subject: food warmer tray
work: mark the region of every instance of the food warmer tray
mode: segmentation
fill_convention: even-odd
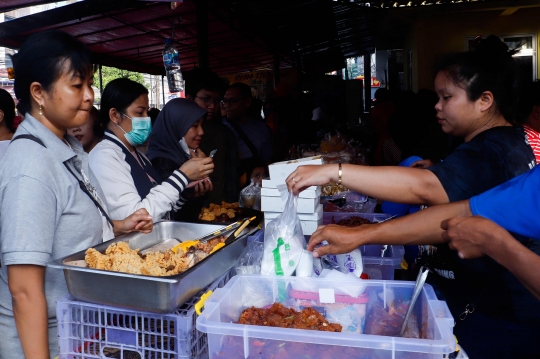
[[[163,277],[140,275],[93,269],[76,264],[84,262],[86,250],[52,261],[47,264],[51,268],[63,269],[69,292],[73,298],[77,300],[158,313],[166,313],[174,311],[232,267],[236,262],[246,245],[248,236],[258,229],[245,229],[234,242],[213,253],[186,271],[176,275]],[[198,238],[222,227],[217,225],[165,221],[154,224],[152,234],[132,233],[120,236],[112,240],[92,247],[103,254],[107,247],[112,243],[123,241],[128,243],[130,248],[143,250],[169,242],[175,242],[165,247],[170,248],[176,243]]]

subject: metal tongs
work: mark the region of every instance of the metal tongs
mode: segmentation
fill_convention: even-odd
[[[404,333],[407,326],[408,320],[412,312],[412,310],[427,278],[428,272],[429,274],[429,269],[425,268],[426,267],[421,267],[417,277],[410,304],[407,311],[399,336],[402,337]]]

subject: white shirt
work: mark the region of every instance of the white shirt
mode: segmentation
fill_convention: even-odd
[[[95,146],[89,155],[90,167],[97,178],[106,198],[110,215],[113,220],[121,220],[127,217],[140,208],[145,208],[156,223],[173,209],[178,210],[184,203],[181,193],[190,181],[180,170],[175,170],[172,175],[161,184],[152,188],[146,198],[141,198],[138,192],[131,174],[131,168],[125,159],[125,154],[117,144],[107,140],[107,135],[119,139],[107,132],[105,138]]]

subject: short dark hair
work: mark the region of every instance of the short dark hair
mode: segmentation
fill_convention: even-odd
[[[243,83],[237,82],[238,83],[234,83],[228,87],[230,88],[228,89],[238,89],[243,97],[248,98],[252,98],[252,94],[251,87],[248,85]]]
[[[60,78],[65,61],[69,59],[69,67],[68,72],[84,78],[93,71],[92,69],[91,52],[85,45],[68,34],[64,32],[56,30],[49,30],[32,34],[23,44],[18,53],[12,56],[15,74],[14,90],[18,101],[17,108],[22,115],[26,114],[31,109],[31,102],[30,85],[34,82],[38,82],[47,92],[55,82]]]
[[[516,115],[516,123],[525,123],[528,117],[535,106],[540,106],[540,81],[529,81],[523,85],[517,108]]]
[[[120,112],[125,113],[126,109],[139,97],[144,94],[148,94],[148,89],[141,84],[127,78],[119,78],[114,80],[113,80],[106,86],[101,99],[100,117],[103,128],[106,128],[110,121],[109,112],[113,108]]]
[[[14,133],[15,131],[14,123],[15,113],[15,104],[13,99],[11,95],[5,90],[0,88],[0,110],[3,111],[4,115],[3,121],[10,132]]]
[[[476,101],[484,91],[491,91],[497,108],[507,121],[512,121],[517,100],[518,80],[518,69],[512,57],[514,52],[509,50],[508,46],[495,36],[491,35],[485,39],[480,41],[475,50],[454,55],[448,57],[439,70],[445,72],[449,79],[457,86],[464,88],[470,101]]]
[[[100,114],[98,109],[94,106],[93,105],[90,111],[90,116],[93,120],[93,127],[92,127],[94,135],[99,138],[103,138],[104,136],[104,129],[101,125],[100,118]]]
[[[184,72],[185,88],[185,93],[191,97],[195,97],[200,90],[204,90],[213,91],[217,92],[222,93],[224,89],[224,82],[218,75],[211,71],[206,69],[199,68],[195,68],[185,73]]]
[[[155,108],[151,108],[150,110],[149,108],[148,115],[150,116],[152,125],[153,126],[155,122],[156,121],[158,116],[161,111],[159,109]]]

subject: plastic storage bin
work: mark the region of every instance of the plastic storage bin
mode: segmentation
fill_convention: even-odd
[[[332,224],[332,217],[334,217],[335,224],[336,223],[343,219],[347,219],[354,216],[364,218],[369,220],[373,223],[380,222],[390,217],[390,215],[381,213],[367,213],[345,212],[323,212],[323,225]]]
[[[103,358],[136,359],[150,358],[171,359],[187,358],[192,359],[203,359],[208,358],[207,347],[207,335],[197,330],[195,325],[196,317],[194,306],[205,291],[223,287],[235,273],[231,270],[174,312],[169,314],[160,314],[136,311],[121,308],[75,301],[65,297],[57,302],[57,314],[60,352],[59,359],[99,359]]]
[[[321,332],[317,331],[236,324],[242,311],[249,306],[264,307],[275,302],[288,303],[289,290],[299,288],[319,293],[319,300],[326,296],[325,302],[329,301],[328,295],[333,292],[337,298],[340,292],[340,287],[361,286],[360,290],[369,297],[366,314],[368,318],[375,303],[386,308],[393,304],[393,299],[411,297],[415,282],[364,281],[342,282],[311,278],[281,277],[244,275],[234,277],[225,287],[216,291],[206,302],[204,311],[197,321],[197,329],[208,334],[208,346],[210,359],[228,359],[261,358],[265,350],[271,347],[278,358],[310,358],[315,359],[338,358],[415,359],[442,359],[455,352],[457,346],[452,330],[454,321],[445,302],[438,301],[430,285],[425,285],[414,308],[409,324],[416,323],[422,334],[422,339],[350,333]]]
[[[394,269],[402,269],[401,264],[403,260],[405,251],[403,245],[389,245],[384,253],[384,257],[381,257],[383,246],[381,245],[365,245],[360,248],[363,260],[364,272],[369,275],[370,279],[394,280]]]

